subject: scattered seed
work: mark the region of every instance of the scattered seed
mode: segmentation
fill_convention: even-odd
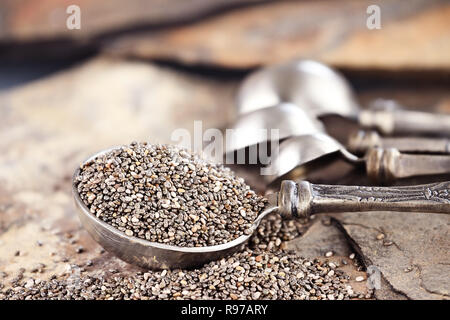
[[[384,246],[389,246],[393,245],[393,241],[388,240],[384,240],[383,243]]]
[[[280,299],[284,300],[301,299],[350,299],[356,297],[351,287],[347,283],[349,277],[341,273],[329,271],[327,275],[323,276],[323,265],[317,260],[306,260],[293,253],[285,252],[280,250],[270,251],[246,248],[242,251],[220,260],[211,262],[199,269],[185,270],[171,270],[139,272],[125,276],[120,274],[118,270],[109,270],[116,275],[109,277],[105,277],[101,275],[86,275],[84,269],[75,265],[71,265],[70,269],[74,277],[70,275],[64,277],[53,275],[50,280],[37,281],[18,277],[13,283],[12,287],[7,289],[0,289],[0,299],[101,299],[105,300],[118,299],[243,299]]]
[[[76,249],[76,253],[78,253],[79,254],[84,252],[84,247],[80,246],[79,245]]]
[[[405,274],[406,273],[408,273],[412,271],[413,269],[414,268],[410,266],[404,269]]]
[[[385,238],[385,235],[383,233],[379,233],[376,237],[377,240],[381,240]]]

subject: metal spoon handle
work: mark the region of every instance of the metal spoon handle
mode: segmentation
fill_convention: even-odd
[[[312,184],[306,181],[302,181],[298,183],[288,180],[282,182],[280,191],[278,195],[278,209],[280,214],[285,218],[308,218],[310,215],[318,213],[329,213],[352,212],[375,211],[418,212],[429,213],[450,213],[450,181],[444,182],[412,186],[388,187],[344,186],[334,185],[322,185]]]
[[[383,137],[375,131],[365,131],[361,130],[356,132],[349,137],[348,146],[349,151],[356,153],[363,154],[368,150],[375,147],[386,148],[395,148],[402,152],[425,153],[435,153],[446,154],[450,153],[450,140],[446,138],[436,138],[414,137]]]
[[[359,115],[359,123],[364,127],[371,128],[375,128],[384,134],[388,135],[409,133],[422,134],[430,134],[444,136],[450,136],[450,115],[415,111],[403,110],[373,110],[370,109],[366,110],[362,110]]]
[[[389,149],[373,148],[368,151],[365,158],[367,175],[373,180],[379,182],[388,183],[396,179],[416,176],[433,175],[450,173],[450,155],[422,155],[404,154],[393,148]]]

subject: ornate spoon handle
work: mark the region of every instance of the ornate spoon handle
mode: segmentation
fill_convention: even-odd
[[[359,118],[359,123],[364,127],[371,128],[375,128],[387,135],[401,134],[405,133],[426,134],[430,134],[444,136],[450,136],[450,115],[406,110],[373,110],[370,109],[361,111]]]
[[[361,130],[351,135],[348,142],[348,149],[352,152],[362,154],[368,150],[375,147],[384,148],[395,148],[402,152],[425,153],[433,153],[446,154],[450,153],[450,140],[446,138],[436,138],[414,137],[382,137],[375,131],[365,131]]]
[[[450,155],[423,155],[405,154],[401,153],[396,149],[387,149],[373,148],[368,151],[365,157],[367,174],[372,180],[385,183],[388,183],[396,179],[417,176],[444,174],[450,173]]]
[[[308,218],[311,214],[322,213],[377,211],[416,212],[433,213],[450,213],[450,182],[444,182],[412,186],[388,187],[344,186],[334,185],[320,185],[312,184],[306,181],[302,181],[298,183],[288,180],[282,182],[280,191],[278,194],[278,201],[279,213],[285,218]]]

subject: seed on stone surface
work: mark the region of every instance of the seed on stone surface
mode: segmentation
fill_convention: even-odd
[[[359,276],[355,278],[355,281],[360,282],[364,281],[366,279],[362,276]]]
[[[100,275],[86,275],[85,271],[81,268],[76,282],[79,287],[74,289],[73,279],[59,276],[52,276],[50,280],[34,281],[34,285],[27,279],[19,279],[13,284],[14,288],[0,289],[0,297],[7,299],[72,299],[183,299],[260,299],[353,299],[355,295],[350,285],[345,284],[348,277],[338,273],[324,277],[320,269],[324,267],[317,260],[306,260],[293,253],[278,251],[271,252],[247,248],[243,251],[217,261],[213,261],[198,269],[184,270],[167,270],[130,273],[126,275],[117,274],[113,277],[104,277]],[[255,263],[256,257],[261,257],[261,267]],[[26,282],[30,283],[25,287]]]
[[[414,269],[410,266],[404,269],[405,274],[406,273],[408,273],[412,271]]]
[[[353,260],[355,257],[355,253],[351,253],[349,256],[349,258]]]
[[[331,251],[329,251],[325,253],[325,257],[329,257],[333,256],[333,252]]]
[[[384,240],[383,243],[384,246],[389,246],[393,245],[393,241],[388,240]]]
[[[84,247],[80,246],[76,248],[76,253],[80,253],[84,252]]]
[[[24,287],[28,289],[33,287],[35,283],[33,279],[29,279],[25,284]]]
[[[379,233],[376,237],[377,240],[381,240],[385,238],[385,235],[383,233]]]

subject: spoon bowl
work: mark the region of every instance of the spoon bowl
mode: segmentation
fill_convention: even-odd
[[[278,104],[284,102],[289,102],[301,106],[305,106],[315,117],[332,114],[338,114],[350,118],[356,118],[360,109],[350,85],[344,77],[335,70],[321,63],[310,60],[299,60],[262,69],[251,74],[244,80],[237,93],[237,105],[239,113],[246,113]]]
[[[235,252],[242,250],[246,242],[250,239],[251,235],[243,235],[227,243],[213,246],[197,247],[181,247],[148,241],[134,236],[129,236],[103,221],[90,212],[89,209],[79,196],[76,184],[76,178],[82,169],[78,168],[73,175],[72,184],[72,191],[79,218],[83,227],[87,230],[94,240],[100,244],[104,249],[112,253],[119,258],[127,262],[147,269],[158,270],[162,269],[191,268],[198,267],[214,260],[218,260]],[[252,228],[252,232],[257,228],[261,220],[268,214],[277,208],[267,205],[255,221]],[[83,164],[87,163],[98,157],[99,157],[117,148],[111,148],[95,154],[86,160]]]
[[[321,63],[310,60],[296,60],[287,63],[262,69],[251,74],[245,79],[238,91],[236,101],[238,111],[243,114],[283,102],[290,102],[318,117],[330,115],[337,115],[354,121],[363,127],[376,129],[385,135],[406,134],[421,134],[439,136],[450,136],[450,114],[422,112],[404,109],[392,100],[377,99],[368,109],[361,108],[349,83],[342,75],[335,70]]]
[[[277,105],[257,110],[241,115],[231,128],[232,132],[236,133],[237,137],[227,141],[225,153],[236,151],[244,148],[271,140],[271,130],[278,130],[278,141],[291,136],[300,136],[324,131],[322,123],[297,106],[290,103],[279,103]]]
[[[325,133],[316,133],[312,135],[295,136],[287,139],[280,144],[279,152],[272,157],[266,171],[270,173],[270,175],[266,175],[265,179],[269,184],[296,168],[300,167],[334,153],[339,153],[344,156],[345,159],[354,163],[362,161],[360,158],[350,153],[336,140]]]

